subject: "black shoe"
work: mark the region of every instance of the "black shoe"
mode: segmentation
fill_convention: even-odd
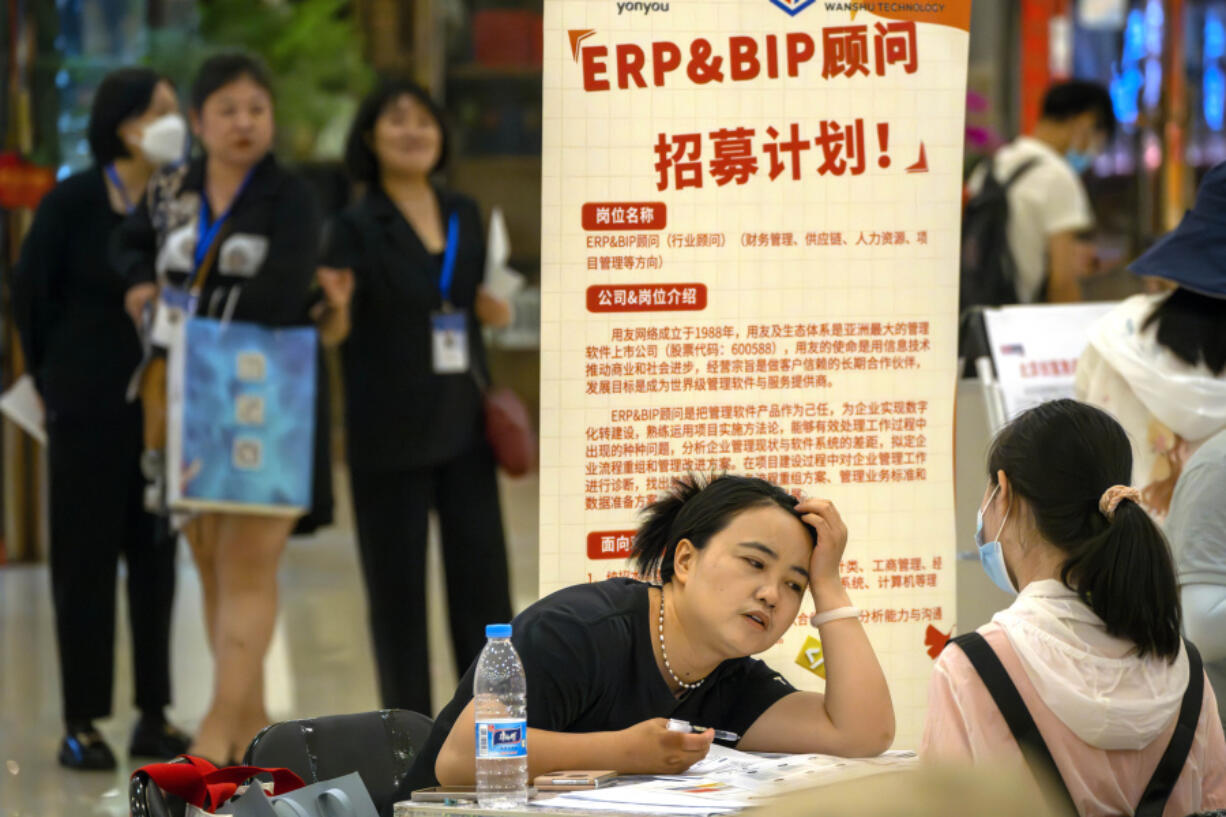
[[[143,718],[138,723],[133,732],[129,749],[129,756],[162,759],[171,759],[186,752],[190,744],[190,736],[165,721],[153,721]]]
[[[92,727],[88,729],[69,731],[64,737],[60,745],[58,756],[59,763],[64,767],[82,770],[112,770],[116,768],[116,760],[112,751],[100,734]]]

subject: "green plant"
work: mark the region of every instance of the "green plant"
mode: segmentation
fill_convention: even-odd
[[[336,135],[352,116],[358,97],[370,86],[374,75],[363,56],[361,32],[350,0],[298,0],[294,2],[271,2],[267,0],[211,0],[198,4],[199,23],[194,28],[164,29],[151,34],[148,63],[171,77],[186,91],[196,66],[209,55],[226,50],[241,49],[260,56],[273,74],[276,97],[279,148],[286,156],[298,159],[334,157],[340,149]]]

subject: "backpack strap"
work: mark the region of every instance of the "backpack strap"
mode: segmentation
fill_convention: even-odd
[[[1195,646],[1191,642],[1184,640],[1189,666],[1189,683],[1182,702],[1175,729],[1167,748],[1147,786],[1135,813],[1136,817],[1160,817],[1185,764],[1193,742],[1202,709],[1204,690],[1204,676],[1202,660]]]
[[[987,689],[1005,720],[1029,767],[1037,776],[1053,814],[1078,814],[1077,809],[1049,750],[1016,687],[993,649],[978,632],[970,632],[951,639],[966,655]]]
[[[1001,183],[1003,188],[1007,190],[1023,176],[1028,171],[1039,162],[1039,157],[1032,157],[1024,162],[1018,167]]]
[[[981,185],[987,185],[990,181],[1006,191],[1028,171],[1039,162],[1039,157],[1033,157],[1025,161],[1012,172],[1004,181],[997,181],[995,173],[997,158],[994,154],[980,161],[971,172],[969,184],[975,182],[975,174],[982,173]]]

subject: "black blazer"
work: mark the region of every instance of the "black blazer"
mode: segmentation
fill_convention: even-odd
[[[108,246],[124,217],[111,209],[102,169],[95,167],[65,179],[42,200],[23,245],[12,279],[13,310],[27,364],[44,401],[48,422],[68,416],[92,417],[110,415],[135,410],[124,400],[127,384],[142,355],[138,336],[123,307],[125,287],[108,261]]]
[[[282,168],[270,153],[255,166],[248,184],[232,206],[218,252],[218,260],[208,275],[200,300],[199,315],[220,316],[234,287],[239,289],[232,319],[274,326],[308,325],[311,291],[318,255],[321,220],[314,192],[301,177]],[[112,253],[115,267],[128,285],[165,280],[182,286],[194,271],[193,258],[205,172],[203,157],[184,166],[157,173],[143,202],[116,233]]]
[[[329,266],[353,268],[355,277],[350,334],[341,348],[345,384],[348,457],[352,468],[385,470],[426,467],[447,461],[482,441],[484,426],[481,394],[472,373],[440,375],[433,372],[430,316],[443,305],[439,287],[441,258],[429,254],[414,230],[381,188],[374,188],[361,200],[338,215],[332,224],[323,262]],[[473,312],[477,289],[484,275],[485,241],[479,210],[470,198],[436,189],[445,227],[452,213],[459,215],[459,242],[450,302],[467,313],[471,368],[488,383],[486,354],[480,329]]]

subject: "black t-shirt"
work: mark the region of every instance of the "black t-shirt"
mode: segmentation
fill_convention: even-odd
[[[743,735],[765,710],[796,689],[761,660],[749,658],[730,659],[720,664],[701,686],[677,700],[658,669],[652,646],[656,623],[648,596],[649,585],[632,579],[614,579],[562,589],[535,603],[514,619],[512,641],[524,666],[527,679],[527,718],[529,727],[571,733],[620,730],[654,717],[681,718],[694,724],[730,731]],[[476,661],[465,674],[452,701],[443,709],[407,780],[406,800],[413,789],[436,785],[434,767],[437,756],[456,719],[471,700]]]

